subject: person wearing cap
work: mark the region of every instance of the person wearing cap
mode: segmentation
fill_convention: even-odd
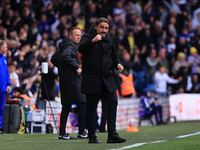
[[[177,55],[177,59],[173,65],[172,70],[173,75],[176,76],[178,72],[181,67],[187,67],[188,65],[187,61],[185,59],[186,57],[184,53],[183,52],[179,52]]]
[[[6,98],[6,93],[9,94],[11,90],[11,84],[10,80],[9,73],[7,66],[7,62],[6,57],[2,54],[6,53],[7,49],[7,45],[5,41],[1,40],[0,41],[0,69],[1,67],[0,72],[0,134],[4,134],[5,133],[2,129],[3,113],[5,100]]]
[[[200,71],[200,67],[199,69],[200,61],[200,55],[199,57],[198,52],[196,48],[195,47],[191,47],[190,50],[190,56],[188,56],[189,67],[190,65],[192,69],[193,70],[191,70],[193,74],[196,73],[198,73],[199,75]]]

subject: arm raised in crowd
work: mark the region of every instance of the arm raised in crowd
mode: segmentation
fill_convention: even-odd
[[[21,81],[22,81],[27,78],[30,77],[31,77],[36,74],[38,70],[39,62],[35,60],[34,63],[34,67],[29,71],[31,72],[27,72],[19,73],[18,75]]]

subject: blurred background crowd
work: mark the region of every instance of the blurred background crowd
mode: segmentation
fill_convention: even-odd
[[[8,45],[8,50],[6,54],[12,87],[21,87],[31,98],[36,98],[39,88],[39,84],[41,80],[45,81],[50,100],[54,100],[59,94],[58,73],[57,68],[51,64],[50,59],[58,47],[60,41],[64,38],[68,38],[69,31],[72,27],[77,26],[82,30],[82,34],[87,33],[91,25],[100,17],[106,17],[110,22],[109,34],[114,38],[118,55],[127,72],[133,76],[134,87],[137,94],[136,96],[140,96],[144,88],[153,92],[160,89],[159,86],[166,88],[163,92],[167,94],[182,93],[200,93],[200,78],[199,80],[200,67],[200,0],[159,0],[155,1],[151,0],[0,0],[0,38],[6,41]],[[48,62],[49,74],[41,74],[41,62]],[[47,99],[46,92],[41,92],[39,98]],[[159,78],[159,74],[155,76],[155,73],[165,74],[165,78]],[[81,55],[80,58],[80,67],[81,65]]]

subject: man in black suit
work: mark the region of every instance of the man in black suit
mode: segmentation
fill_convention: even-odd
[[[100,98],[100,97],[104,97],[105,101],[107,102],[108,108],[107,118],[108,130],[108,138],[107,143],[118,143],[127,141],[119,136],[116,131],[116,114],[118,101],[117,100],[116,90],[117,88],[113,76],[112,72],[115,67],[119,72],[123,72],[124,68],[121,64],[117,56],[116,48],[112,37],[108,35],[109,25],[109,21],[105,18],[99,18],[94,25],[93,24],[87,34],[84,34],[79,44],[78,50],[82,55],[82,65],[83,69],[82,76],[82,84],[81,89],[82,93],[86,94],[87,103],[86,114],[89,139],[89,143],[102,143],[96,139],[95,131],[97,104]]]
[[[73,137],[72,137],[67,133],[65,132],[68,115],[71,110],[71,105],[73,104],[77,104],[79,131],[77,137],[80,138],[88,138],[87,133],[84,132],[86,100],[85,95],[84,96],[81,92],[81,79],[80,75],[82,71],[79,67],[78,58],[77,45],[80,41],[81,37],[81,31],[78,27],[74,27],[70,30],[69,35],[69,39],[63,39],[61,43],[59,43],[59,49],[52,57],[51,61],[54,65],[58,67],[59,81],[60,85],[61,99],[62,108],[60,120],[60,130],[59,139],[77,139]]]

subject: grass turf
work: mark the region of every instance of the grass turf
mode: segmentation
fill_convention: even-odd
[[[194,136],[193,136],[181,139],[175,139],[172,141],[167,141],[162,143],[150,144],[145,145],[138,147],[127,149],[128,150],[134,150],[132,149],[137,150],[198,150],[200,149],[200,145],[199,138],[200,140],[200,135],[196,135]]]
[[[119,135],[123,137],[127,138],[127,142],[123,143],[110,144],[106,143],[107,139],[107,133],[97,133],[97,138],[103,143],[99,144],[88,144],[88,139],[80,140],[58,140],[58,134],[21,134],[23,135],[15,134],[10,134],[0,135],[0,149],[3,150],[33,150],[37,149],[38,150],[59,150],[63,149],[68,150],[97,150],[116,149],[135,144],[136,143],[141,143],[145,142],[146,143],[155,141],[166,140],[164,143],[148,144],[139,147],[129,148],[136,150],[155,150],[159,149],[168,150],[184,150],[189,149],[196,150],[200,149],[200,145],[199,138],[200,140],[200,135],[196,135],[191,137],[180,139],[175,138],[175,137],[188,134],[195,133],[200,131],[200,122],[196,121],[194,122],[185,122],[171,123],[167,125],[157,126],[149,127],[151,126],[139,127],[139,132],[127,132],[123,130],[118,131]],[[69,134],[72,136],[76,136],[76,134]]]

